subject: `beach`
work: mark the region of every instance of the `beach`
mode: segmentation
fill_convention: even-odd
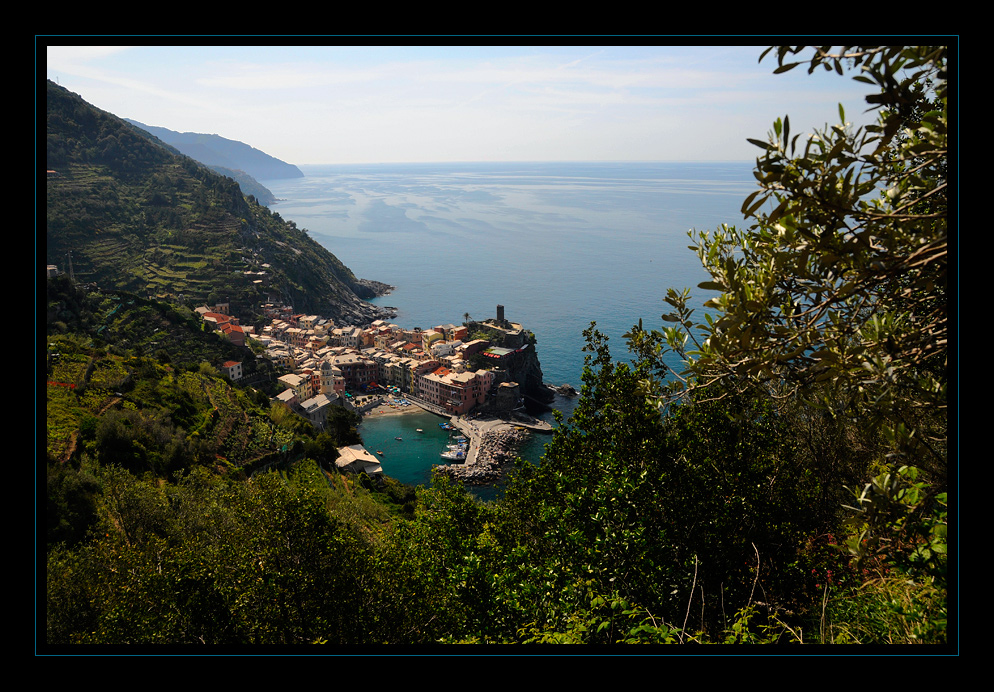
[[[413,404],[406,405],[406,406],[391,404],[384,402],[376,406],[363,414],[365,416],[401,415],[406,414],[423,412],[423,409]]]

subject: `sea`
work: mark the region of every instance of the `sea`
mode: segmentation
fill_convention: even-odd
[[[645,328],[659,328],[669,307],[663,300],[668,288],[690,289],[698,317],[709,294],[696,286],[707,278],[687,233],[743,223],[741,203],[756,187],[752,162],[490,162],[300,165],[304,178],[261,181],[279,200],[270,208],[305,230],[361,278],[378,280],[397,288],[372,302],[397,309],[393,322],[407,328],[463,322],[467,314],[476,321],[494,317],[500,304],[507,319],[534,332],[545,382],[555,385],[569,383],[579,391],[584,363],[584,331],[593,323],[606,336],[615,360],[628,358],[623,335],[641,320]],[[437,427],[441,419],[425,412],[405,415],[370,417],[359,426],[366,448],[381,451],[384,473],[408,484],[427,484],[447,435]],[[522,457],[539,464],[549,435],[533,434],[521,451]],[[576,400],[558,396],[552,407],[568,418]],[[539,415],[552,422],[551,411]]]

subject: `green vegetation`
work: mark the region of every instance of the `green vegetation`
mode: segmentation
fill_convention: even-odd
[[[946,47],[847,47],[837,49],[775,48],[780,73],[807,63],[810,70],[856,71],[855,79],[879,89],[866,102],[880,111],[876,124],[853,129],[840,106],[840,122],[805,139],[791,135],[788,116],[776,121],[767,141],[753,141],[763,152],[754,171],[760,189],[743,202],[743,214],[753,223],[745,230],[725,225],[716,232],[692,234],[700,260],[713,278],[700,287],[718,291],[703,324],[695,324],[686,292],[669,291],[671,328],[647,331],[640,324],[631,334],[631,344],[647,371],[640,388],[662,408],[704,399],[721,403],[743,395],[768,401],[798,446],[796,463],[811,477],[822,528],[869,578],[825,595],[828,616],[864,602],[865,614],[890,612],[908,628],[907,641],[944,640],[946,611],[947,383],[948,373],[947,258],[948,254]],[[841,627],[854,641],[896,641],[889,627]],[[678,352],[687,362],[687,371],[665,381],[664,353]],[[849,505],[853,514],[841,526],[832,508]],[[915,607],[909,610],[892,593],[897,587]],[[830,625],[822,636],[835,640]]]
[[[631,362],[617,362],[594,324],[587,333],[587,362],[576,410],[557,427],[540,465],[521,462],[499,501],[479,502],[444,476],[415,491],[392,482],[376,487],[333,469],[333,450],[358,438],[354,421],[341,410],[321,434],[253,388],[237,388],[218,375],[198,349],[204,337],[181,309],[50,285],[48,423],[45,636],[47,643],[280,645],[428,644],[948,644],[948,537],[946,295],[946,109],[944,48],[846,48],[837,51],[778,49],[782,71],[802,52],[811,68],[860,69],[857,78],[881,88],[867,99],[881,107],[879,124],[862,131],[840,124],[801,144],[781,119],[756,164],[761,190],[743,206],[752,226],[695,235],[700,257],[713,278],[702,287],[717,292],[701,325],[688,307],[688,292],[670,292],[668,326],[654,331],[638,324],[628,336]],[[154,341],[130,327],[136,314],[163,326]],[[665,365],[674,351],[687,366],[678,374]]]
[[[228,301],[235,312],[247,320],[270,293],[303,311],[339,318],[372,318],[376,310],[362,301],[375,293],[307,233],[244,195],[237,182],[177,153],[140,128],[90,106],[75,95],[49,81],[47,85],[47,167],[54,172],[47,180],[47,261],[68,272],[70,260],[76,280],[144,296],[156,296],[190,305]]]

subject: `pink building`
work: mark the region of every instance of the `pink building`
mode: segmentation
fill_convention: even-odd
[[[492,382],[492,374],[486,371],[454,373],[444,365],[418,375],[418,395],[429,403],[442,407],[451,415],[464,415],[477,406],[484,403]]]

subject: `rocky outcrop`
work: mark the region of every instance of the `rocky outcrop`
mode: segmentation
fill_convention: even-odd
[[[388,309],[377,307],[361,299],[346,295],[342,299],[327,303],[316,312],[332,318],[338,324],[361,326],[367,325],[378,319],[390,319],[394,314]]]
[[[513,382],[519,384],[521,396],[546,408],[555,400],[555,391],[544,383],[542,370],[537,353],[537,341],[534,334],[522,325],[505,319],[504,306],[498,304],[496,317],[482,321],[468,319],[464,324],[472,335],[478,335],[490,342],[490,346],[504,351],[496,355],[496,362],[492,364],[498,373],[497,382]]]
[[[508,369],[511,381],[517,382],[521,387],[522,395],[547,406],[554,401],[555,392],[544,383],[541,365],[534,345],[529,345],[520,355],[520,357],[513,360]]]
[[[382,282],[366,279],[357,279],[353,285],[353,288],[359,297],[365,299],[387,295],[393,291],[395,287]]]

